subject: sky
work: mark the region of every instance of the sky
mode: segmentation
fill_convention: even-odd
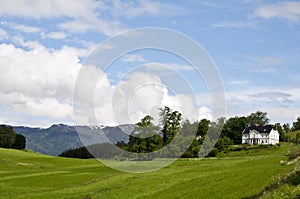
[[[241,116],[257,111],[267,112],[271,122],[292,123],[300,114],[300,1],[233,0],[229,1],[205,1],[197,0],[175,1],[162,1],[138,0],[134,1],[104,0],[42,0],[0,0],[0,123],[16,125],[47,127],[54,123],[74,124],[73,94],[79,72],[84,67],[86,61],[97,46],[111,37],[125,31],[138,28],[151,27],[163,28],[177,31],[192,39],[203,47],[215,64],[223,83],[226,103],[226,117]],[[171,53],[153,49],[145,49],[123,55],[110,66],[110,70],[104,71],[94,66],[87,67],[86,85],[99,74],[103,75],[95,95],[95,103],[86,103],[86,107],[93,108],[98,124],[111,125],[136,122],[147,114],[156,115],[158,108],[167,105],[175,109],[181,104],[187,105],[184,109],[186,119],[197,120],[202,118],[215,119],[211,102],[211,95],[204,79],[200,77],[187,61]],[[114,118],[125,118],[122,112],[122,101],[111,101],[125,96],[115,94],[129,92],[125,101],[128,118],[116,122]],[[176,74],[183,78],[193,88],[193,97],[180,84]],[[177,81],[177,89],[175,93],[168,86]],[[169,80],[163,79],[166,70],[176,72],[168,75]],[[81,115],[89,123],[88,116]],[[198,115],[192,114],[196,107]],[[196,104],[192,101],[195,96]]]

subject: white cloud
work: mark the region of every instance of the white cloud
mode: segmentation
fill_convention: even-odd
[[[256,99],[258,98],[265,99],[278,102],[290,102],[292,101],[288,98],[292,97],[292,94],[288,93],[275,91],[276,92],[272,91],[268,91],[264,92],[261,92],[253,94],[251,94],[247,95]]]
[[[293,89],[285,88],[277,89],[264,87],[256,88],[251,87],[243,90],[230,91],[226,93],[227,105],[227,117],[240,116],[244,116],[249,114],[258,110],[263,111],[268,113],[268,117],[270,118],[272,123],[277,122],[284,123],[293,121],[299,113],[300,107],[300,89]]]
[[[42,18],[59,18],[58,27],[64,30],[67,30],[71,32],[82,33],[89,31],[98,31],[106,35],[111,35],[123,30],[125,30],[124,26],[118,21],[106,20],[100,16],[104,10],[108,9],[106,5],[101,1],[89,0],[74,1],[70,0],[60,1],[62,0],[47,0],[43,1],[35,0],[28,1],[24,0],[16,1],[13,0],[8,2],[3,0],[0,0],[0,16],[12,16],[41,19]],[[20,25],[15,27],[20,30],[27,32],[37,32],[41,30],[37,29],[39,28]],[[57,38],[57,35],[52,35],[52,39],[53,37]],[[60,39],[62,36],[60,34]]]
[[[199,119],[197,120],[206,119],[213,121],[214,120],[213,116],[212,111],[211,109],[205,106],[203,106],[199,108]]]
[[[61,29],[76,33],[85,33],[89,31],[98,31],[106,35],[112,35],[120,32],[126,30],[126,26],[125,28],[119,21],[108,21],[100,19],[95,18],[93,19],[88,19],[85,18],[81,19],[77,19],[65,22],[63,22],[58,25]]]
[[[0,29],[0,40],[4,40],[8,38],[8,35],[6,31],[2,29]]]
[[[83,0],[79,1],[67,0],[62,1],[60,0],[46,0],[42,1],[38,0],[33,0],[29,1],[25,0],[14,0],[8,1],[4,0],[0,0],[0,16],[14,16],[32,18],[41,18],[46,17],[44,18],[57,17],[73,17],[75,18],[80,17],[84,17],[94,15],[93,11],[97,8],[101,7],[102,3],[97,1],[89,0]]]
[[[275,3],[264,5],[259,7],[254,11],[253,16],[267,19],[274,18],[279,18],[284,20],[290,23],[298,23],[300,19],[300,2],[298,1],[284,1],[282,2]]]
[[[124,15],[128,17],[134,17],[145,13],[148,14],[154,15],[158,14],[159,10],[160,4],[159,2],[153,2],[145,0],[143,1],[134,2],[126,1],[114,0],[113,3],[113,8],[115,9],[114,13]]]
[[[171,4],[161,3],[163,2],[145,0],[133,1],[126,1],[114,0],[110,8],[113,15],[120,16],[124,16],[129,18],[136,17],[142,15],[150,15],[154,16],[163,15],[177,15],[185,12],[183,9],[178,7]]]
[[[197,3],[199,3],[201,5],[210,7],[219,8],[223,7],[221,4],[221,2],[215,3],[213,3],[209,1],[197,1]]]
[[[16,30],[19,30],[26,33],[36,33],[41,31],[41,29],[37,27],[33,26],[22,25],[16,24],[10,24],[10,27]]]
[[[151,62],[145,64],[146,69],[152,71],[156,71],[173,70],[191,71],[195,70],[193,66],[184,64],[170,63]]]
[[[52,32],[48,33],[42,32],[41,34],[41,38],[46,39],[44,38],[55,39],[64,39],[69,36],[65,33],[63,32]]]
[[[244,85],[249,83],[250,82],[246,80],[242,80],[238,81],[235,80],[233,81],[226,82],[227,84],[232,85]]]
[[[232,21],[231,22],[229,21],[225,21],[227,22],[222,22],[217,24],[213,24],[212,27],[219,28],[256,28],[254,29],[258,28],[256,24],[254,22],[240,21],[236,22]]]
[[[125,62],[143,62],[147,61],[142,55],[136,54],[128,54],[126,55],[121,59]]]
[[[70,123],[72,116],[72,99],[74,86],[81,66],[78,59],[80,50],[68,47],[57,50],[46,48],[37,42],[33,41],[24,41],[19,37],[21,45],[29,47],[28,50],[17,48],[13,45],[0,44],[0,70],[2,71],[0,75],[0,99],[1,109],[11,114],[7,115],[9,123],[14,123],[14,117],[18,116],[18,120],[24,125],[28,119],[28,124],[32,125],[32,119],[45,126],[58,121],[66,123]],[[182,111],[184,116],[192,120],[196,120],[200,117],[194,113],[198,110],[197,105],[190,96],[178,93],[174,95],[169,94],[167,88],[161,81],[160,77],[151,73],[135,72],[126,77],[116,85],[112,86],[107,76],[94,66],[89,66],[85,68],[85,74],[83,84],[79,85],[82,92],[78,96],[80,107],[84,110],[95,110],[97,118],[100,124],[111,125],[119,123],[135,123],[147,114],[157,117],[158,109],[166,105],[176,110]],[[88,88],[92,87],[91,83],[98,80],[102,73],[103,77],[98,83],[95,95],[88,92]],[[82,123],[90,122],[94,112],[88,112],[87,114],[82,111]],[[201,116],[209,115],[209,110],[201,108]],[[47,118],[48,123],[42,119]]]
[[[64,118],[69,117],[72,113],[72,105],[68,102],[61,102],[58,100],[54,98],[41,98],[26,96],[21,92],[15,92],[7,94],[1,96],[2,102],[7,105],[12,109],[20,113],[30,114],[31,117],[35,116],[42,117]]]
[[[258,68],[250,70],[248,71],[251,73],[262,73],[275,74],[277,71],[277,69],[273,67],[266,68],[262,67],[264,68]]]
[[[155,122],[158,123],[159,119],[158,113],[160,108],[164,106],[168,106],[174,110],[177,110],[183,113],[184,118],[193,121],[197,120],[200,116],[203,117],[210,114],[206,109],[201,108],[201,114],[197,114],[198,106],[189,95],[180,94],[170,95],[166,86],[162,83],[160,78],[156,75],[143,72],[135,72],[130,74],[125,77],[115,86],[111,86],[106,75],[99,70],[92,66],[87,66],[83,71],[85,74],[81,77],[83,82],[87,82],[83,85],[79,84],[78,88],[80,92],[75,92],[79,94],[76,98],[76,111],[77,121],[81,124],[89,122],[96,122],[92,119],[94,118],[93,111],[88,111],[95,106],[95,112],[98,123],[109,125],[113,125],[131,123],[137,123],[143,116],[150,115],[155,118]],[[96,80],[100,73],[103,75],[101,81],[100,81],[94,95],[90,95],[91,93],[85,93],[90,85],[89,85],[88,81],[92,79]],[[89,99],[95,97],[95,103]],[[85,95],[86,99],[82,99]]]
[[[247,72],[254,73],[263,73],[274,74],[278,72],[278,66],[282,65],[284,62],[284,60],[280,58],[276,57],[250,57],[249,64],[250,65],[254,68],[252,69],[251,69]]]
[[[273,65],[279,65],[283,63],[283,60],[281,58],[269,57],[260,57],[262,58],[257,58],[254,62],[253,64],[262,66]]]
[[[73,87],[80,66],[78,58],[78,54],[74,49],[68,48],[64,48],[56,51],[48,49],[40,45],[31,45],[32,49],[27,51],[13,46],[14,45],[0,44],[0,71],[1,69],[0,80],[1,85],[0,92],[0,103],[12,112],[16,113],[20,112],[29,116],[46,116],[54,118],[66,118],[72,113],[71,108],[71,103]]]
[[[12,0],[10,1],[0,0],[0,16],[6,16],[21,17],[39,19],[44,18],[57,19],[57,25],[62,30],[66,30],[73,33],[85,33],[89,31],[97,31],[109,36],[118,33],[127,29],[127,27],[120,22],[125,16],[130,18],[142,15],[149,15],[153,16],[175,14],[181,13],[182,9],[176,6],[155,1],[142,0],[138,1],[122,1],[116,0],[112,2],[108,1],[88,0],[72,1],[74,0],[43,0],[45,1],[33,0],[29,1],[25,0]],[[41,31],[38,28],[20,25],[14,28],[29,33]]]

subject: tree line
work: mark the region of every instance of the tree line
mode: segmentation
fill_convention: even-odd
[[[59,156],[70,157],[92,158],[96,153],[98,158],[113,157],[124,157],[124,154],[120,154],[124,150],[132,153],[131,157],[126,157],[129,159],[137,159],[148,160],[153,158],[147,153],[156,152],[165,147],[168,147],[168,152],[164,151],[160,152],[159,157],[178,157],[178,152],[184,158],[194,158],[199,156],[199,150],[204,140],[207,136],[208,130],[213,131],[221,131],[218,141],[214,144],[214,148],[207,156],[215,156],[217,152],[221,151],[230,146],[241,144],[242,140],[242,133],[244,129],[254,124],[265,125],[269,123],[269,119],[266,112],[257,111],[246,116],[234,117],[227,119],[223,117],[219,118],[215,121],[211,121],[207,119],[201,119],[200,121],[192,122],[188,120],[182,121],[182,115],[179,111],[174,111],[168,107],[164,107],[163,109],[160,109],[160,118],[159,125],[154,125],[152,117],[148,115],[142,118],[140,122],[136,123],[136,127],[129,137],[129,143],[119,142],[115,145],[121,150],[116,150],[111,145],[107,143],[90,146],[88,146],[88,150],[84,147],[77,149],[71,149],[64,152]],[[300,118],[297,118],[297,121],[292,124],[294,125],[290,128],[289,124],[283,124],[277,123],[273,126],[280,133],[280,141],[286,141],[288,132],[300,130]],[[187,149],[181,149],[187,144],[190,139],[190,136],[193,136],[192,141]],[[174,140],[174,137],[178,137],[179,135],[180,139]],[[168,145],[171,141],[176,143]],[[105,156],[105,153],[109,153],[110,154]],[[300,141],[300,132],[299,134],[299,143]],[[92,156],[90,151],[92,151]]]
[[[0,125],[0,147],[3,148],[23,149],[25,149],[26,144],[26,140],[24,136],[16,133],[14,132],[12,127],[4,125]]]

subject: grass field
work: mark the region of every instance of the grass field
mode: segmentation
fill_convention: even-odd
[[[286,159],[286,154],[291,145],[287,144],[282,144],[281,146],[273,149],[264,149],[254,152],[233,152],[220,158],[202,159],[179,159],[173,164],[161,170],[149,173],[134,174],[121,172],[108,168],[97,161],[93,159],[85,160],[47,156],[30,152],[4,149],[0,149],[0,198],[146,198],[241,198],[251,196],[261,191],[269,184],[292,169],[294,165],[281,165],[280,161]]]

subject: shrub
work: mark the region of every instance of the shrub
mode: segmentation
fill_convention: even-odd
[[[288,155],[288,160],[290,161],[295,159],[300,156],[300,148],[296,148],[292,150],[291,151]]]
[[[216,157],[218,153],[218,149],[214,148],[207,154],[206,158],[207,157]]]

